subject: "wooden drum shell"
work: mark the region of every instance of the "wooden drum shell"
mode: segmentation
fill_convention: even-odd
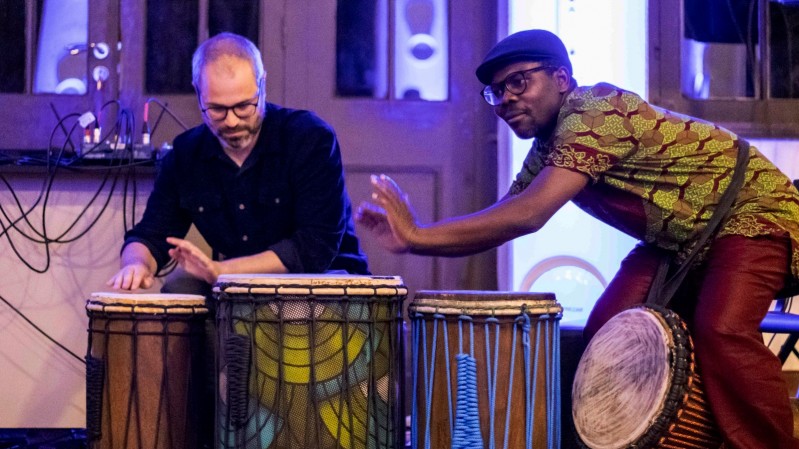
[[[660,307],[637,306],[617,314],[600,329],[586,348],[576,372],[572,395],[574,423],[581,445],[593,449],[606,449],[647,447],[685,449],[715,449],[721,445],[721,438],[707,403],[700,375],[695,364],[692,341],[685,324],[676,313]]]
[[[87,431],[91,448],[174,449],[201,447],[199,421],[211,413],[210,402],[204,397],[202,356],[206,315],[205,298],[197,295],[159,295],[108,293],[95,293],[87,302],[86,308],[89,319],[89,339],[87,359]]]
[[[412,422],[414,447],[423,448],[450,447],[454,437],[450,419],[455,417],[458,387],[455,356],[461,352],[470,353],[472,348],[476,366],[477,400],[479,404],[479,428],[485,447],[531,447],[536,449],[554,447],[560,437],[557,423],[560,419],[559,382],[559,322],[562,311],[553,294],[538,293],[462,291],[418,291],[409,305],[408,313],[412,323],[412,355],[414,375],[413,417]],[[524,356],[524,335],[519,318],[525,315],[529,317],[530,359],[526,370]],[[526,416],[525,384],[528,373],[537,386],[533,395],[532,416]],[[528,432],[525,421],[528,417],[532,425],[532,446],[527,445]],[[489,391],[494,391],[494,414],[490,410]],[[488,441],[493,436],[495,446],[489,446]],[[509,421],[507,436],[505,430],[506,417]]]

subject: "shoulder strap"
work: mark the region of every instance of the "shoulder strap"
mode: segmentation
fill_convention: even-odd
[[[691,252],[673,275],[667,279],[667,275],[671,265],[673,255],[664,256],[659,265],[648,294],[646,303],[665,307],[669,302],[679,287],[697,255],[707,242],[716,232],[721,224],[731,212],[731,208],[744,182],[746,169],[749,159],[749,142],[743,139],[739,139],[738,146],[738,153],[731,181],[721,198],[705,228],[701,232],[694,247]]]

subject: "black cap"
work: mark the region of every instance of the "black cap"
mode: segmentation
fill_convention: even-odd
[[[554,59],[561,65],[567,68],[570,74],[572,73],[572,66],[565,46],[558,36],[546,30],[535,29],[517,32],[501,40],[490,50],[476,71],[477,78],[484,84],[490,84],[495,73],[509,64],[522,61],[536,61],[544,59]]]

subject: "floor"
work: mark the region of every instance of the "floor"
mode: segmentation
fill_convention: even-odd
[[[87,448],[85,429],[0,429],[0,449],[82,449]]]

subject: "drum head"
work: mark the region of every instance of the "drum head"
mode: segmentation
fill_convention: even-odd
[[[529,314],[543,315],[547,314],[558,315],[562,313],[562,306],[556,302],[554,293],[511,292],[493,291],[429,291],[421,290],[416,292],[413,299],[409,305],[409,311],[421,313],[436,313],[444,315],[495,316],[518,316],[523,310]]]
[[[663,410],[673,378],[670,362],[672,358],[673,340],[670,330],[658,312],[648,308],[641,307],[627,310],[615,316],[602,327],[589,343],[578,365],[573,388],[573,417],[577,432],[584,444],[593,449],[625,448],[638,440],[649,428]]]
[[[111,292],[92,293],[85,307],[89,311],[133,313],[206,313],[205,302],[205,297],[201,295],[181,294],[142,294]]]
[[[305,295],[309,294],[337,296],[346,295],[407,295],[407,290],[400,276],[380,276],[333,274],[235,274],[233,275],[220,275],[214,287],[214,293],[223,292],[232,294],[243,293],[293,295]]]

